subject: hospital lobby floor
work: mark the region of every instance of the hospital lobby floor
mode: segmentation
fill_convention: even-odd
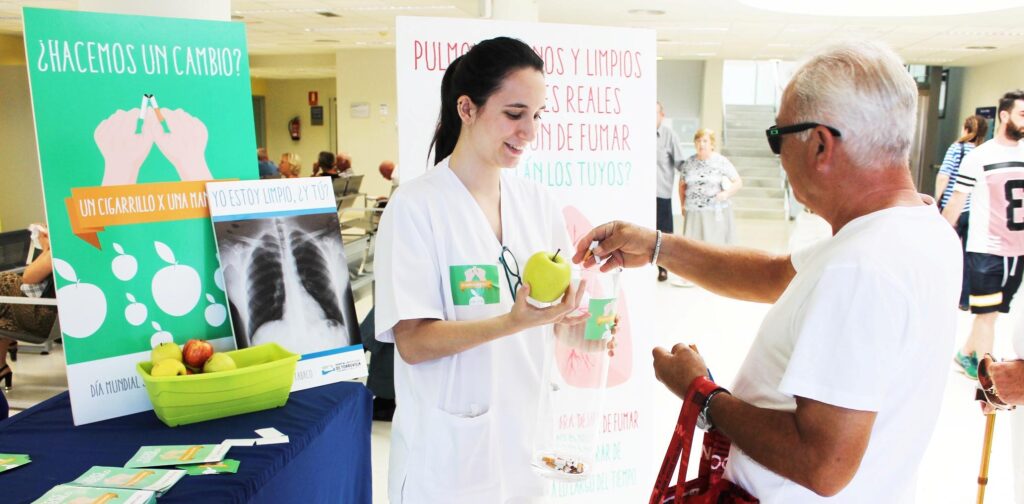
[[[669,347],[678,342],[696,343],[720,382],[728,386],[732,381],[769,306],[725,299],[695,287],[677,287],[670,281],[655,284],[658,314],[657,331],[649,346]],[[918,474],[917,503],[956,503],[975,502],[985,420],[972,400],[975,383],[954,372],[950,358],[950,371],[939,420]],[[14,413],[67,389],[61,346],[48,356],[20,353],[18,362],[13,363],[15,388],[8,394]],[[804,244],[828,232],[817,221],[802,217],[797,223],[737,220],[739,241],[742,245],[785,253],[791,240]],[[1011,417],[1021,412],[998,414],[985,502],[996,503],[1013,503],[1013,469],[1011,463]],[[678,413],[680,400],[660,386],[653,387],[653,419],[650,426],[655,465],[659,464]],[[387,503],[387,465],[391,423],[374,421],[371,440],[372,450],[374,503]],[[1005,357],[1013,356],[1010,339],[1021,309],[1018,301],[1013,314],[1000,318],[997,327],[996,354]],[[957,345],[966,339],[971,321],[970,315],[960,312],[958,316]],[[370,309],[368,296],[356,305],[360,316]],[[696,452],[690,470],[696,472]]]

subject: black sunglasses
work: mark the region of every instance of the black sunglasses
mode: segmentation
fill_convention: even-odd
[[[510,288],[513,302],[515,302],[517,290],[522,286],[522,282],[517,261],[511,250],[507,247],[503,245],[499,261],[503,266],[507,282]],[[511,280],[515,278],[515,283]]]
[[[800,123],[788,126],[781,127],[774,125],[769,128],[765,131],[768,142],[772,152],[777,155],[780,154],[782,135],[805,131],[820,126],[824,126],[834,137],[841,138],[841,133],[836,128],[818,123],[810,122],[806,123]]]

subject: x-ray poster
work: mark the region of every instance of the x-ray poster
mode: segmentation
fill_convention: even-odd
[[[245,30],[242,24],[25,8],[24,13],[26,51],[47,218],[51,236],[59,312],[74,422],[81,424],[147,410],[152,406],[134,365],[149,358],[152,344],[172,340],[180,344],[194,338],[212,341],[218,349],[230,350],[234,345],[206,202],[205,183],[211,179],[254,179],[258,177]]]
[[[368,375],[359,332],[331,179],[327,177],[308,178],[226,182],[211,182],[206,186],[236,343],[239,348],[272,342],[303,356],[297,364],[293,391]]]
[[[518,175],[544,185],[562,204],[569,237],[575,242],[596,225],[619,218],[653,228],[655,223],[656,123],[656,39],[654,30],[483,20],[401,17],[396,19],[397,110],[402,181],[409,181],[431,168],[429,148],[438,115],[440,82],[447,68],[478,41],[499,36],[515,37],[530,45],[542,60],[547,94],[534,139],[513,171]],[[557,412],[549,419],[559,439],[579,439],[596,421],[599,435],[594,473],[584,480],[552,482],[551,493],[556,502],[637,502],[648,497],[661,454],[651,448],[663,442],[652,420],[651,391],[655,383],[650,356],[656,319],[654,291],[656,273],[652,267],[624,270],[614,312],[620,315],[614,354],[609,360],[603,410],[598,417],[568,401],[557,401]],[[555,348],[556,383],[564,383],[583,396],[601,383],[599,344],[585,352],[560,343]],[[584,272],[591,299],[603,297],[596,273]]]

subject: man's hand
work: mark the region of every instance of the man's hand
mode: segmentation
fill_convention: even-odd
[[[1014,361],[994,362],[988,366],[988,371],[999,397],[1008,404],[1015,405],[1020,405],[1024,404],[1024,360],[1012,360]]]
[[[621,221],[613,221],[594,228],[577,242],[577,250],[571,261],[587,268],[596,264],[599,258],[611,256],[601,267],[600,271],[605,272],[622,267],[640,267],[649,264],[652,257],[656,239],[656,231]],[[584,260],[590,245],[593,240],[600,241],[591,255]]]
[[[693,380],[701,376],[707,376],[707,367],[700,355],[685,344],[679,343],[673,346],[671,352],[659,347],[654,348],[653,353],[655,374],[657,379],[663,383],[666,387],[681,399],[685,399],[686,393]]]

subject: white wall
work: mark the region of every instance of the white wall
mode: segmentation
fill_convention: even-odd
[[[3,189],[0,193],[0,229],[7,230],[22,228],[33,222],[44,222],[45,214],[42,197],[42,190],[28,83],[27,69],[24,65],[24,51],[20,37],[0,36],[0,155],[4,159],[0,166],[0,178],[3,182]]]
[[[692,138],[696,130],[701,127],[702,95],[704,79],[704,61],[662,60],[657,63],[657,89],[658,99],[663,105],[667,119],[671,119],[671,126],[679,136],[682,143],[686,146],[692,146]]]
[[[962,124],[968,116],[974,114],[977,107],[998,106],[998,100],[1005,92],[1017,89],[1024,88],[1024,57],[1015,57],[1006,60],[979,66],[965,68],[959,113],[958,123]],[[947,114],[956,112],[950,109]]]
[[[702,88],[701,127],[709,128],[721,133],[724,119],[723,83],[724,71],[724,60],[706,60],[704,67],[704,75]]]
[[[335,79],[307,79],[285,80],[267,79],[262,81],[265,87],[267,149],[269,156],[276,164],[284,152],[294,152],[300,154],[302,165],[301,176],[309,176],[320,151],[331,151],[330,122],[333,111],[330,106],[331,99],[335,97]],[[319,105],[324,106],[324,123],[321,127],[311,125],[308,98],[308,91],[317,91],[319,95]],[[297,141],[291,139],[288,128],[288,122],[295,116],[299,116],[301,123],[301,139]]]
[[[397,100],[395,54],[394,49],[381,49],[359,50],[340,50],[336,55],[338,110],[338,146],[352,157],[354,171],[365,175],[361,191],[372,196],[390,194],[390,184],[378,172],[379,163],[385,159],[397,161],[398,149],[396,104]],[[365,103],[369,105],[369,117],[352,117],[351,106],[355,103]],[[382,110],[382,105],[386,107],[386,115]]]

